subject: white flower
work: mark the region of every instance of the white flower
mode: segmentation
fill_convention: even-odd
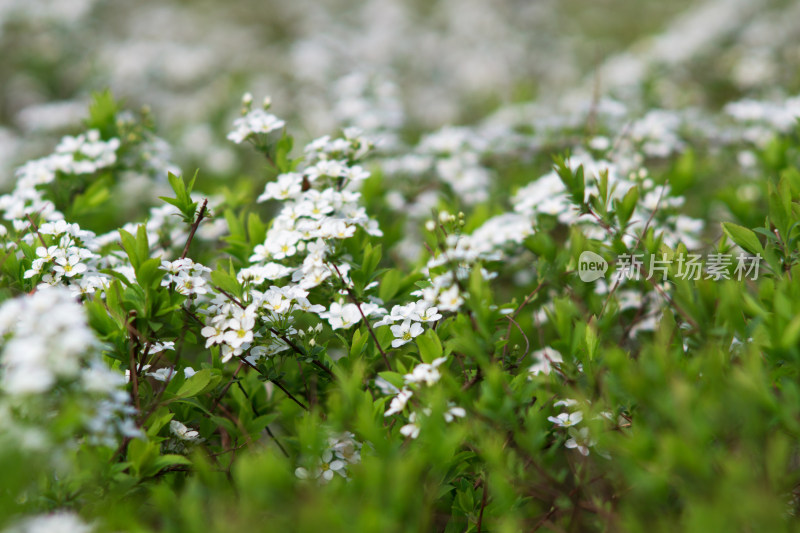
[[[56,264],[54,267],[54,271],[61,275],[68,277],[73,277],[78,274],[85,272],[87,269],[86,265],[80,262],[80,256],[76,255],[62,256],[55,259]]]
[[[241,143],[253,134],[267,134],[281,128],[285,125],[284,121],[267,112],[263,109],[256,109],[250,111],[244,116],[234,121],[234,130],[229,133],[227,138],[237,144]]]
[[[227,328],[231,328],[223,335],[224,342],[234,349],[240,348],[245,343],[253,342],[253,328],[255,324],[254,316],[248,314],[244,314],[240,317],[231,319],[227,324]]]
[[[206,287],[206,280],[200,276],[193,276],[183,273],[175,279],[176,285],[175,290],[180,294],[186,296],[207,294],[208,290]]]
[[[362,444],[356,440],[354,435],[349,432],[345,432],[327,439],[331,450],[337,458],[351,464],[359,463],[361,459],[360,452]]]
[[[408,384],[415,383],[425,383],[425,385],[430,386],[438,382],[441,377],[441,375],[438,370],[439,366],[446,361],[445,357],[435,359],[431,364],[422,363],[417,365],[412,372],[412,373],[404,375],[404,379]]]
[[[336,458],[331,450],[326,450],[322,455],[314,473],[314,477],[324,484],[332,480],[336,473],[346,478],[346,462],[340,459]],[[307,479],[311,477],[306,469],[302,467],[298,467],[295,471],[295,475],[301,479]]]
[[[400,428],[400,433],[405,436],[412,439],[416,439],[419,435],[420,431],[420,427],[417,423],[417,413],[412,413],[409,417],[409,423],[405,425]]]
[[[562,355],[554,349],[546,347],[533,353],[532,358],[536,361],[528,370],[531,375],[535,376],[541,374],[549,375],[553,367],[553,363],[559,363],[563,362]]]
[[[295,173],[285,173],[278,176],[276,182],[270,182],[266,184],[264,193],[258,197],[257,202],[263,202],[270,199],[285,200],[295,197],[301,193],[302,189],[302,175]]]
[[[385,413],[384,416],[387,417],[400,412],[404,409],[409,399],[413,396],[413,392],[410,390],[405,388],[401,391],[391,400],[389,408]]]
[[[290,308],[291,304],[291,300],[284,297],[284,295],[277,291],[268,291],[263,302],[263,307],[272,313],[277,314],[285,314]]]
[[[4,533],[90,533],[96,528],[87,524],[77,515],[69,511],[58,511],[51,514],[33,516],[26,518],[19,522],[4,530]]]
[[[442,315],[438,312],[438,308],[434,306],[430,306],[429,303],[423,300],[419,300],[416,305],[416,310],[419,315],[419,320],[422,322],[434,322],[441,319]]]
[[[418,305],[415,303],[410,303],[404,306],[397,305],[393,307],[389,316],[391,317],[393,321],[402,320],[420,321],[421,319],[418,310]]]
[[[576,406],[579,402],[576,400],[567,398],[567,399],[556,401],[554,404],[555,407],[563,406],[568,408]]]
[[[330,270],[321,266],[312,269],[302,275],[299,284],[303,289],[310,289],[319,286],[326,279],[331,276]]]
[[[307,298],[303,297],[298,297],[295,301],[297,308],[303,311],[318,314],[325,311],[324,306],[317,304],[312,304]]]
[[[205,347],[207,348],[214,344],[221,344],[224,340],[225,331],[221,324],[210,326],[206,326],[201,329],[201,335],[206,338],[206,343]]]
[[[415,322],[412,323],[411,320],[405,320],[401,325],[394,325],[390,328],[395,338],[392,342],[392,347],[395,348],[399,347],[409,342],[414,338],[418,336],[423,332],[423,328],[419,323]]]
[[[309,181],[316,181],[318,178],[323,177],[337,178],[346,176],[347,168],[343,162],[334,160],[322,160],[305,170],[305,174]]]
[[[333,330],[342,328],[347,329],[361,321],[361,315],[356,305],[351,303],[343,305],[334,301],[327,312],[320,313],[319,317],[327,319]]]
[[[444,417],[446,422],[452,422],[456,418],[464,418],[466,415],[466,411],[462,407],[454,406],[444,413]]]
[[[180,422],[175,420],[170,420],[170,432],[181,440],[189,442],[198,442],[202,440],[198,431],[192,430]]]
[[[438,309],[444,311],[457,311],[463,303],[464,301],[460,294],[458,287],[454,285],[441,293],[438,299]]]
[[[570,438],[564,443],[565,447],[572,449],[577,448],[580,453],[585,456],[589,456],[589,447],[595,446],[596,442],[590,435],[588,428],[584,427],[579,430],[572,428],[569,429]]]
[[[165,382],[169,381],[173,378],[175,374],[174,369],[168,367],[158,368],[155,372],[149,372],[145,375],[161,382]]]
[[[575,425],[582,421],[583,415],[581,411],[577,411],[572,413],[562,413],[555,417],[548,417],[548,421],[550,421],[558,427],[570,427]]]
[[[419,435],[420,431],[420,427],[414,423],[410,423],[405,425],[400,428],[400,433],[403,435],[412,439],[416,439]]]

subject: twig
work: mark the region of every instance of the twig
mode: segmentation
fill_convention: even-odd
[[[315,360],[312,360],[312,364],[313,364],[324,371],[325,372],[333,379],[335,379],[335,376],[332,371],[319,361]]]
[[[222,399],[226,394],[230,388],[234,384],[232,383],[238,382],[237,375],[245,365],[245,362],[241,362],[237,368],[234,372],[231,380],[223,389],[215,401],[213,406],[212,411],[217,407]]]
[[[355,296],[350,288],[345,281],[341,273],[336,265],[332,263],[328,263],[334,268],[350,298],[357,308],[361,316],[364,321],[371,336],[376,345],[377,348],[384,360],[387,367],[391,372],[393,369],[385,352],[382,348],[378,339],[369,321],[366,317],[357,298]]]
[[[251,410],[256,417],[262,416],[260,414],[253,404],[251,398],[245,390],[240,381],[236,381],[236,383],[242,393],[250,402],[250,406]],[[265,429],[269,436],[274,440],[276,444],[282,452],[287,458],[290,456],[277,438],[272,432],[268,425],[266,425]]]
[[[0,270],[1,270],[9,256],[13,253],[13,250],[9,250],[7,246],[6,251],[3,257],[0,261]],[[24,237],[26,232],[20,232],[16,239],[13,241],[16,248]],[[28,215],[29,223],[28,228],[27,226],[26,231],[32,228],[33,221],[31,220],[30,215]],[[40,215],[44,207],[35,214]],[[36,232],[38,235],[38,228]]]
[[[126,329],[128,329],[130,346],[129,351],[129,373],[130,381],[132,385],[131,398],[136,408],[137,412],[140,411],[140,404],[138,390],[138,371],[136,361],[136,353],[139,343],[138,334],[131,322],[135,319],[136,315],[135,311],[132,311],[129,315],[129,321],[126,321]]]
[[[532,292],[527,295],[523,301],[517,308],[511,316],[506,335],[506,344],[503,349],[503,358],[507,357],[508,343],[510,339],[512,322],[522,310],[533,298],[543,286],[545,280],[542,280]],[[525,335],[520,327],[520,331],[525,337]],[[526,336],[526,344],[529,344]],[[517,325],[518,329],[519,325]]]
[[[510,322],[510,323],[516,326],[523,338],[526,344],[526,348],[524,353],[518,360],[517,364],[521,363],[527,355],[530,349],[530,343],[528,338],[521,327],[514,319],[511,315],[506,317]],[[507,347],[507,343],[504,347],[505,348]]]
[[[26,214],[26,218],[27,218],[31,226],[38,237],[44,248],[47,248],[47,245],[37,226],[34,221],[29,214]]]
[[[246,306],[235,297],[226,291],[221,288],[215,285],[214,289],[225,296],[235,304],[242,309],[246,309]]]
[[[191,227],[189,235],[182,254],[180,258],[183,259],[187,256],[189,249],[190,245],[197,230],[201,222],[204,217],[206,212],[207,204],[208,200],[204,199],[203,203],[199,211],[199,213],[196,219],[193,223]]]
[[[482,377],[482,373],[480,368],[479,366],[474,377],[463,385],[461,390],[463,391],[467,391],[468,390],[478,382],[479,382]]]
[[[285,388],[285,386],[275,379],[267,378],[269,381],[275,385],[282,391],[293,401],[302,408],[307,411],[309,411],[308,407],[300,401]],[[254,365],[241,356],[237,356],[242,362],[259,373],[263,375],[263,373]]]
[[[477,533],[481,533],[484,510],[486,506],[487,502],[488,493],[487,491],[488,487],[488,483],[486,478],[484,474],[483,483],[483,488],[482,495],[481,506],[477,523]]]

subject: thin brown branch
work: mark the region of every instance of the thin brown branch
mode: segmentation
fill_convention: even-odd
[[[393,369],[387,355],[383,349],[369,321],[365,315],[358,300],[355,296],[353,292],[347,284],[338,268],[335,264],[331,263],[330,264],[336,272],[340,279],[351,300],[356,306],[361,316],[364,321],[371,336],[387,367],[391,372]]]
[[[131,395],[131,399],[137,411],[140,411],[140,406],[138,386],[138,371],[136,361],[136,353],[139,343],[132,331],[136,329],[128,322],[126,324],[129,331],[129,341],[130,345],[129,350],[129,376],[132,386]],[[135,317],[135,313],[131,313],[129,317],[131,322]]]
[[[191,227],[189,235],[182,254],[180,258],[183,259],[187,256],[191,243],[198,228],[206,213],[208,199],[204,199],[196,219],[193,223]]]
[[[26,214],[26,218],[28,219],[30,226],[34,231],[38,237],[41,243],[44,248],[47,248],[47,245],[36,224],[30,215],[31,214]]]
[[[484,474],[483,483],[483,488],[482,495],[481,506],[477,523],[477,533],[481,533],[483,520],[484,510],[487,504],[488,492],[488,483],[486,478]]]
[[[266,378],[275,385],[282,391],[294,402],[302,408],[307,411],[309,411],[309,408],[288,391],[284,385],[277,380],[269,378]],[[253,369],[258,373],[263,375],[259,369],[254,365],[241,356],[237,357],[248,366]]]

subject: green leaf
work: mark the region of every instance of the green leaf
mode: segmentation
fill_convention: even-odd
[[[89,105],[89,116],[86,122],[87,129],[95,129],[99,130],[104,138],[109,138],[115,135],[116,131],[116,116],[119,110],[118,104],[115,100],[110,90],[107,89],[103,91],[93,93],[91,101]]]
[[[349,352],[350,357],[354,357],[360,355],[366,345],[370,335],[366,332],[362,332],[360,329],[356,329],[353,334]]]
[[[404,276],[400,270],[394,269],[389,269],[382,277],[379,285],[378,296],[382,301],[387,302],[393,298],[397,294]]]
[[[90,184],[88,188],[82,193],[77,195],[74,200],[70,209],[70,214],[74,217],[79,217],[85,215],[94,211],[111,197],[110,186],[112,182],[110,175],[107,174]]]
[[[781,339],[781,347],[788,350],[797,345],[798,340],[800,340],[800,315],[796,315],[784,329]]]
[[[273,413],[266,415],[262,415],[254,419],[247,424],[247,428],[248,432],[253,433],[257,433],[262,431],[271,423],[278,418],[278,413]]]
[[[369,278],[375,270],[379,263],[382,255],[382,247],[379,245],[373,248],[368,242],[364,249],[364,256],[361,269],[365,277],[365,281],[369,281]]]
[[[248,217],[248,223],[247,225],[249,237],[249,242],[253,245],[259,244],[264,242],[266,238],[266,233],[267,229],[265,224],[261,220],[259,216],[255,213],[250,213]]]
[[[402,374],[395,372],[387,371],[379,372],[378,375],[399,389],[402,389],[405,383],[404,379]]]
[[[137,254],[140,264],[146,261],[150,256],[150,251],[147,233],[145,225],[141,223],[137,228],[136,244],[137,248]]]
[[[721,224],[725,232],[731,239],[735,243],[748,252],[752,254],[763,254],[764,250],[755,233],[751,230],[742,226],[727,222]]]
[[[138,269],[136,269],[136,276],[137,280],[142,287],[146,289],[152,288],[159,284],[165,273],[164,271],[160,270],[161,261],[157,258],[150,258],[140,264]]]
[[[293,146],[293,138],[284,132],[282,136],[276,144],[275,151],[275,163],[279,172],[284,173],[290,172],[292,168],[291,160],[287,157]]]
[[[241,297],[242,288],[238,281],[234,276],[224,270],[220,267],[211,273],[211,279],[214,284],[230,294],[238,298]]]
[[[147,433],[148,437],[153,437],[157,435],[163,427],[167,425],[172,419],[174,414],[163,407],[153,414],[150,419],[153,420],[147,429]]]
[[[149,469],[149,465],[153,463],[159,455],[158,447],[154,442],[138,439],[132,439],[128,446],[127,458],[135,475],[144,475]]]
[[[166,468],[174,466],[191,466],[192,462],[185,456],[174,454],[166,454],[158,457],[151,462],[144,473],[150,476],[154,475]]]
[[[440,340],[436,332],[429,328],[426,332],[416,338],[416,343],[419,349],[420,357],[424,363],[432,363],[432,361],[442,356],[443,352],[443,348]]]
[[[197,372],[184,382],[177,392],[175,397],[185,398],[197,396],[215,387],[220,382],[221,377],[212,373],[211,369],[204,369]]]
[[[190,194],[196,179],[199,171],[197,170],[187,186],[182,176],[178,176],[172,173],[168,173],[168,180],[175,194],[175,198],[173,199],[166,197],[159,197],[163,200],[178,208],[180,210],[185,222],[192,223],[197,209],[197,203],[191,200]]]
[[[134,269],[138,268],[140,261],[138,254],[137,243],[136,238],[128,232],[123,229],[118,229],[121,240],[121,244],[129,259]]]
[[[630,219],[635,209],[639,196],[639,192],[637,187],[632,187],[625,195],[620,203],[615,201],[616,213],[621,227],[624,228]]]

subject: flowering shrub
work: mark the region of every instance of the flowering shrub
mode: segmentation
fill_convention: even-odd
[[[226,137],[240,164],[224,178],[178,169],[149,112],[131,113],[108,92],[94,94],[83,128],[54,145],[53,153],[19,165],[0,200],[0,473],[0,531],[232,531],[269,529],[308,531],[779,531],[796,529],[800,489],[800,139],[798,98],[729,101],[720,111],[630,108],[608,96],[570,113],[521,106],[468,126],[446,127],[416,136],[403,130],[388,93],[374,88],[376,102],[357,100],[362,117],[299,147],[299,127],[247,93]]]

